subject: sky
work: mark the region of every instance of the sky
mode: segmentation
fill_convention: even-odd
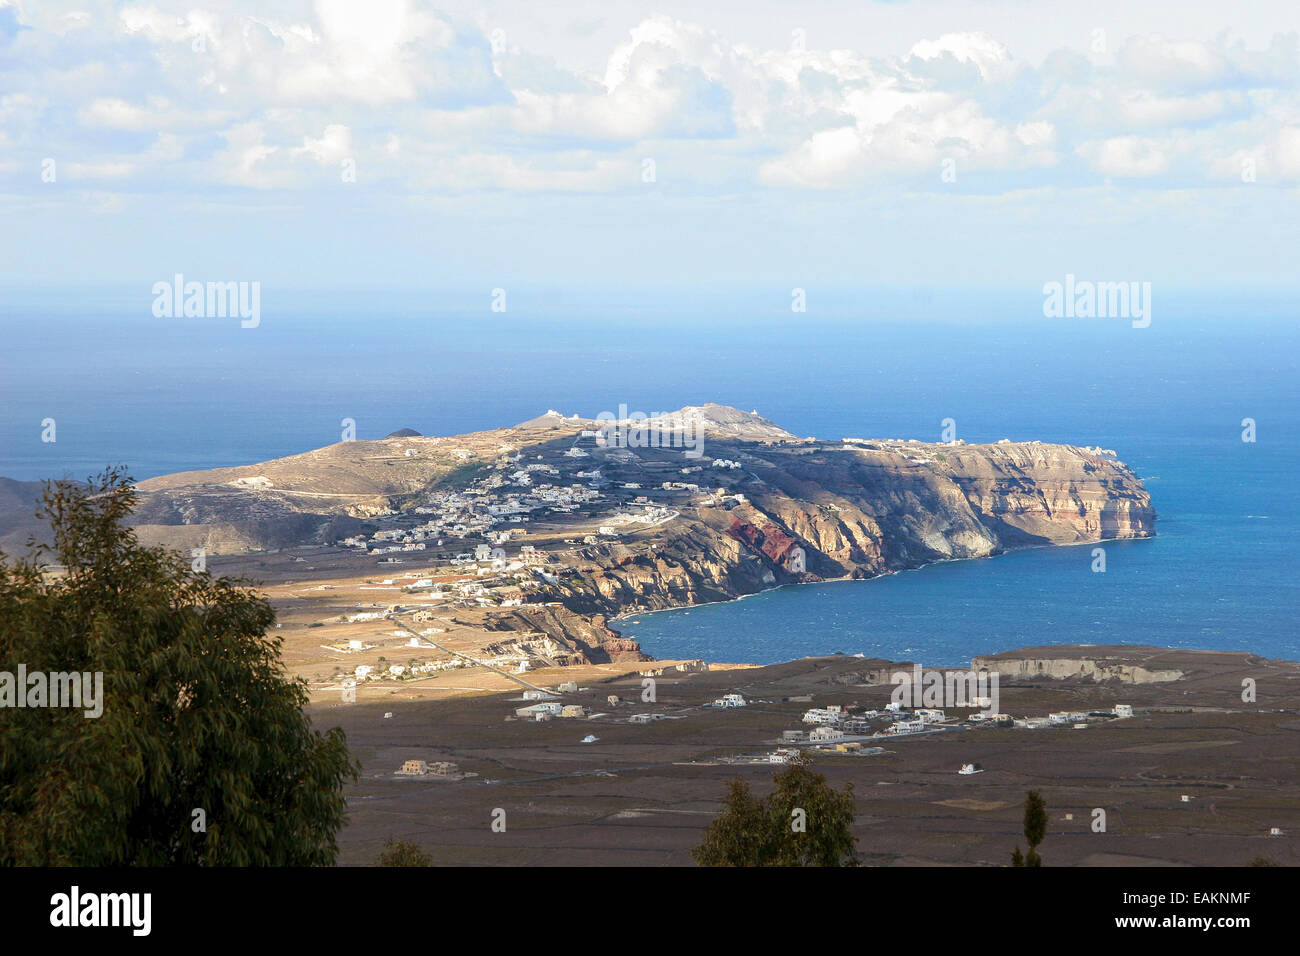
[[[1255,287],[1291,282],[1300,215],[1300,4],[1245,2],[828,2],[450,2],[307,0],[129,2],[0,0],[0,289],[61,299],[114,287],[147,289],[157,280],[259,281],[265,290],[397,290],[430,297],[530,283],[660,286],[920,284],[1038,286],[1071,274],[1097,280]]]

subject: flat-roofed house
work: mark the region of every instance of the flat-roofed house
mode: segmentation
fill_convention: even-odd
[[[812,730],[809,735],[809,740],[815,743],[836,741],[840,740],[844,737],[844,733],[837,728],[829,726],[819,726]]]
[[[561,713],[562,707],[561,703],[550,701],[545,701],[538,703],[518,708],[515,712],[516,716],[520,717],[537,719],[543,716],[557,716]]]

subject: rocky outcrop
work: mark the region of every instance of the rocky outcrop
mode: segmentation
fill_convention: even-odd
[[[554,663],[601,663],[652,660],[644,654],[635,640],[624,638],[607,626],[606,618],[600,614],[582,615],[564,607],[544,606],[540,607],[522,607],[503,613],[489,615],[485,625],[489,631],[510,632],[514,635],[543,633],[563,649],[561,654],[571,656],[572,660],[556,659]]]
[[[1158,683],[1179,680],[1185,676],[1185,668],[1159,667],[1152,654],[1166,655],[1166,651],[1150,648],[1121,649],[1112,647],[1096,648],[1070,646],[1055,648],[1036,648],[977,657],[972,660],[972,669],[987,670],[1009,679],[1049,678],[1094,681],[1115,681],[1132,684]]]

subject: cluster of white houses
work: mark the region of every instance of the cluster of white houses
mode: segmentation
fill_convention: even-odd
[[[729,693],[712,701],[711,706],[715,708],[726,709],[742,707],[746,706],[747,702],[741,694],[735,693]]]
[[[802,717],[804,723],[820,725],[806,736],[810,742],[822,742],[841,739],[846,736],[889,735],[916,733],[924,730],[927,726],[946,723],[949,719],[941,709],[919,708],[906,713],[900,704],[892,702],[883,710],[868,710],[832,705],[807,710]],[[787,739],[803,739],[799,731],[787,732]],[[883,729],[878,725],[882,720],[890,721]]]
[[[606,464],[591,466],[578,461],[592,457],[576,444],[553,464],[540,460],[526,461],[524,455],[504,445],[489,474],[474,479],[463,489],[431,491],[422,504],[413,509],[415,515],[429,516],[427,521],[412,528],[385,528],[366,536],[357,535],[339,543],[376,554],[423,550],[442,546],[444,539],[472,536],[496,537],[498,526],[521,525],[542,514],[568,514],[602,502],[614,481],[601,473]],[[630,520],[658,522],[674,517],[642,495],[632,503],[648,505],[648,513]],[[603,452],[606,463],[641,462],[639,456],[625,449],[614,449]],[[695,483],[666,479],[659,486],[666,491],[700,493],[701,487]],[[741,468],[741,463],[726,459],[712,460],[711,467],[729,472]],[[674,469],[687,475],[702,471],[702,464]],[[624,489],[641,489],[641,481],[622,482]],[[397,516],[398,512],[387,509],[380,516]],[[726,495],[725,489],[718,488],[717,495]],[[461,457],[472,457],[467,451]]]
[[[1044,717],[1033,717],[1017,718],[1011,721],[1012,726],[1025,729],[1039,729],[1068,726],[1081,729],[1090,723],[1117,718],[1129,718],[1133,716],[1133,706],[1128,704],[1116,704],[1111,711],[1079,711],[1071,712],[1065,711],[1052,713]]]
[[[920,733],[941,725],[952,725],[955,719],[947,716],[943,710],[932,708],[916,708],[909,711],[892,701],[884,710],[869,710],[833,705],[811,708],[804,712],[802,722],[816,726],[810,731],[797,730],[785,731],[783,739],[788,742],[829,743],[858,736],[890,736]],[[1099,720],[1129,717],[1133,715],[1132,705],[1118,704],[1109,712],[1057,712],[1041,718],[1014,718],[1009,714],[976,712],[960,720],[975,724],[1032,729],[1066,726],[1080,727]]]
[[[587,716],[589,712],[584,706],[576,704],[565,704],[559,701],[549,701],[545,700],[520,707],[515,709],[515,718],[538,721],[546,721],[555,718],[582,718]]]
[[[518,452],[498,459],[493,472],[472,481],[465,489],[432,491],[411,513],[428,519],[417,524],[390,508],[379,515],[388,525],[372,532],[343,539],[337,543],[375,556],[386,555],[380,563],[402,563],[394,555],[422,552],[454,566],[486,565],[480,572],[507,572],[554,563],[548,553],[527,543],[511,554],[506,548],[527,534],[525,524],[546,515],[603,512],[598,528],[580,538],[583,545],[598,544],[601,537],[618,537],[629,524],[649,528],[674,520],[681,513],[642,494],[628,501],[625,495],[617,501],[607,499],[606,489],[615,483],[602,475],[602,467],[557,466],[541,461],[526,462]],[[699,484],[664,480],[662,489],[674,492],[700,493]],[[605,454],[606,459],[636,458],[635,454],[618,449]],[[453,551],[467,539],[480,538],[485,542],[467,550]],[[711,501],[718,502],[730,497],[742,502],[744,495],[730,496],[720,487]],[[718,459],[716,466],[725,469],[739,467],[737,463]],[[623,489],[641,489],[641,482],[623,482]],[[576,446],[569,457],[589,457]],[[579,544],[576,537],[565,542]]]

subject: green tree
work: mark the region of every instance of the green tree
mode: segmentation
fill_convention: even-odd
[[[141,545],[125,522],[137,502],[130,480],[121,469],[110,469],[86,484],[47,483],[40,513],[52,526],[53,544],[17,561],[0,554],[0,671],[101,673],[102,716],[70,708],[0,708],[0,865],[329,865],[337,855],[336,834],[344,819],[343,784],[359,774],[340,729],[314,731],[303,709],[309,699],[304,682],[284,676],[279,659],[280,640],[267,635],[275,612],[243,582],[194,571],[180,554]],[[45,563],[51,553],[61,570]]]
[[[1037,790],[1027,792],[1023,820],[1023,832],[1029,849],[1022,855],[1018,845],[1014,850],[1012,856],[1012,867],[1041,867],[1042,861],[1036,850],[1045,837],[1048,819],[1045,802]]]
[[[386,841],[383,849],[375,861],[375,866],[388,867],[428,867],[431,862],[431,856],[423,851],[417,844],[395,840],[390,836]]]
[[[842,793],[829,786],[824,776],[811,770],[806,755],[802,754],[774,776],[775,791],[764,799],[756,799],[743,781],[730,780],[723,811],[710,825],[700,846],[691,851],[697,863],[706,866],[857,866],[856,840],[851,831],[854,818],[853,784],[849,782]]]

